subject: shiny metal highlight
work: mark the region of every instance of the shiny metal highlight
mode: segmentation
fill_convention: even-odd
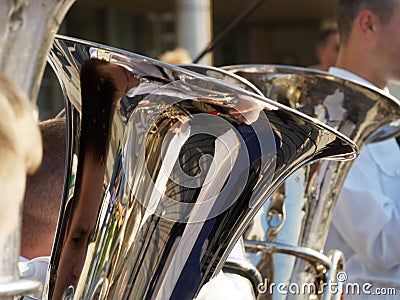
[[[237,75],[232,72],[227,71],[221,68],[211,66],[195,64],[179,64],[178,66],[185,69],[201,74],[205,76],[223,81],[236,86],[263,97],[264,95],[262,91],[258,89],[255,85],[243,77]]]
[[[281,299],[290,298],[301,299],[311,297],[330,299],[338,296],[330,293],[321,295],[322,282],[329,283],[335,271],[344,268],[344,257],[337,259],[337,255],[329,257],[321,253],[325,244],[334,207],[341,188],[352,162],[326,161],[316,162],[298,170],[286,180],[272,196],[271,201],[257,214],[251,227],[246,231],[245,244],[254,264],[256,264],[262,275],[271,282],[286,284],[290,283],[305,284],[315,284],[318,295],[309,294],[284,296],[277,293],[264,295],[259,299]],[[339,131],[351,139],[361,148],[367,143],[387,139],[400,133],[400,102],[389,95],[384,94],[379,90],[359,83],[336,77],[328,73],[305,68],[277,65],[236,65],[222,68],[250,81],[267,97],[311,116]],[[255,249],[254,243],[263,247]],[[315,253],[320,253],[322,257],[318,258]],[[305,248],[309,254],[304,257]],[[290,254],[287,248],[294,249]],[[264,252],[257,252],[265,247]]]
[[[204,284],[221,270],[230,251],[256,214],[276,188],[295,170],[313,161],[325,158],[345,160],[354,158],[358,153],[358,147],[344,136],[316,120],[280,104],[221,81],[151,59],[105,46],[67,37],[57,37],[49,56],[49,61],[58,77],[64,92],[69,133],[67,181],[51,263],[50,280],[46,286],[45,299],[58,299],[68,297],[76,299],[193,299]]]

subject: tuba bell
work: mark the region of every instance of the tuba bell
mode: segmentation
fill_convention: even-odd
[[[0,198],[0,204],[2,212],[0,226],[0,299],[13,299],[17,296],[31,294],[40,289],[40,282],[32,278],[20,278],[17,263],[20,250],[20,238],[21,204],[24,195],[26,175],[34,172],[40,164],[41,154],[41,144],[40,133],[35,120],[33,107],[36,103],[36,99],[46,61],[46,57],[56,32],[64,16],[74,0],[50,0],[46,1],[24,0],[7,0],[2,2],[0,10],[0,111],[2,118],[0,125],[1,160],[0,179],[2,194]]]
[[[58,227],[50,264],[50,273],[45,289],[44,299],[193,299],[205,283],[220,271],[230,251],[261,207],[269,201],[269,196],[289,175],[302,166],[320,159],[346,160],[354,158],[358,153],[357,146],[343,135],[318,121],[285,106],[227,83],[145,57],[102,45],[67,37],[57,36],[48,59],[59,80],[64,92],[68,131],[68,151],[65,188]]]
[[[344,254],[335,249],[326,255],[322,253],[324,248],[334,207],[344,180],[351,166],[351,162],[331,161],[324,160],[315,162],[298,170],[283,183],[271,197],[271,204],[264,206],[256,216],[251,227],[245,233],[245,245],[252,262],[257,266],[263,277],[268,279],[269,283],[302,286],[314,288],[283,295],[278,293],[276,289],[266,290],[260,299],[304,298],[313,297],[317,299],[339,299],[341,293],[336,289],[329,289],[330,285],[338,285],[337,273],[345,268]],[[321,121],[347,136],[361,148],[366,144],[384,140],[399,134],[400,102],[395,98],[383,93],[379,90],[362,84],[337,77],[325,72],[298,67],[279,65],[237,65],[222,68],[250,81],[263,92],[264,96],[286,105]]]

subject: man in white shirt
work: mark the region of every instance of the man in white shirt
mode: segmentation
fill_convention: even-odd
[[[345,253],[346,261],[347,283],[358,283],[361,288],[359,293],[348,293],[344,295],[345,299],[397,299],[400,294],[400,239],[398,238],[400,229],[400,149],[395,138],[386,141],[370,144],[361,149],[360,155],[355,161],[347,177],[336,205],[327,242],[326,249],[339,249]],[[336,66],[329,70],[332,74],[382,89],[383,93],[388,93],[387,86],[389,80],[400,78],[400,0],[339,0],[337,14],[341,45]],[[395,291],[397,295],[387,295]]]
[[[66,124],[65,119],[54,119],[40,123],[39,127],[41,131],[43,144],[43,157],[41,166],[35,174],[27,178],[26,190],[23,209],[21,243],[21,254],[18,265],[22,277],[37,277],[44,285],[45,281],[57,224],[64,180],[64,171],[66,147]],[[32,299],[40,299],[42,295],[38,294]],[[27,297],[23,299],[31,299]]]

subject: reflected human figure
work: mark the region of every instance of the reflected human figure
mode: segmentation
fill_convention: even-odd
[[[338,30],[334,27],[329,27],[322,29],[318,36],[316,44],[316,52],[319,62],[317,65],[311,67],[323,71],[328,71],[330,67],[335,65],[337,58],[339,50],[339,35]]]
[[[138,85],[139,81],[127,68],[98,59],[89,59],[82,64],[81,71],[82,115],[78,164],[73,198],[67,209],[73,209],[71,220],[68,220],[68,228],[63,242],[55,285],[53,299],[60,299],[64,296],[73,295],[82,271],[88,244],[95,228],[97,215],[103,193],[103,186],[110,135],[111,124],[116,104],[118,100],[133,87]]]
[[[396,288],[396,292],[400,294],[400,241],[398,234],[400,227],[400,204],[399,200],[400,172],[400,150],[395,138],[384,141],[366,145],[352,166],[341,191],[334,211],[332,222],[326,245],[326,251],[330,249],[339,249],[345,254],[348,283],[371,284],[370,292],[374,293],[376,288]],[[387,86],[389,79],[400,79],[400,1],[385,0],[381,1],[361,0],[339,0],[338,5],[337,18],[341,41],[341,46],[336,66],[329,70],[332,74],[367,85],[379,88],[384,93],[388,93]],[[345,299],[360,299],[377,298],[373,294],[369,295],[363,293],[359,295],[345,295]],[[379,299],[395,299],[399,296],[379,296]]]
[[[21,244],[21,254],[18,265],[22,277],[37,277],[44,284],[55,234],[61,201],[62,192],[64,181],[64,173],[66,146],[66,124],[65,119],[52,119],[40,123],[39,127],[41,131],[43,144],[43,158],[40,167],[35,174],[27,177],[26,190],[23,205]]]

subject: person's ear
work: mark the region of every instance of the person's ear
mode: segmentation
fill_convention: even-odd
[[[362,10],[359,14],[356,20],[356,25],[360,33],[367,39],[374,39],[378,33],[378,32],[380,25],[380,21],[378,17],[372,11],[368,10]]]

